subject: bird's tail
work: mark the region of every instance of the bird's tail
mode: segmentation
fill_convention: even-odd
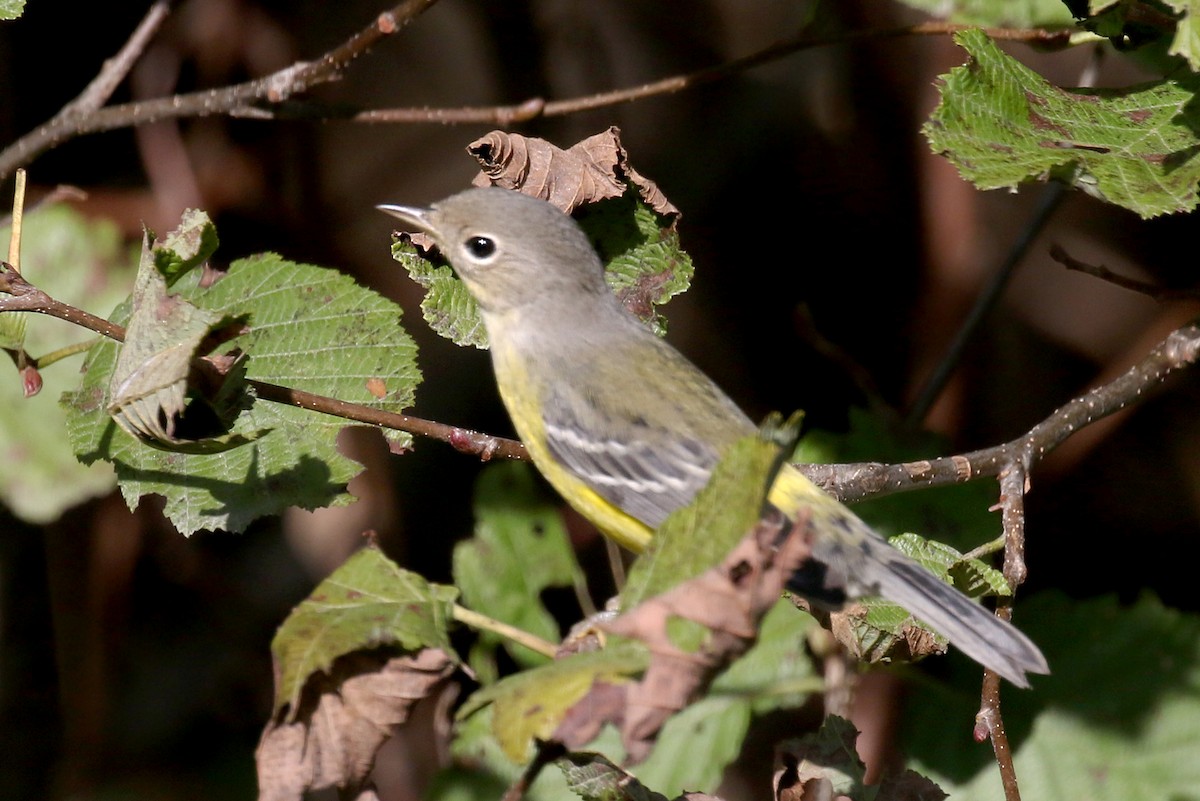
[[[1050,668],[1038,647],[1011,623],[1002,620],[887,543],[851,511],[811,483],[799,472],[785,467],[772,489],[768,500],[791,518],[802,507],[808,509],[814,559],[822,566],[822,586],[817,588],[828,597],[840,590],[848,597],[877,596],[898,604],[925,623],[974,660],[1018,686],[1029,687],[1026,673],[1047,674]]]

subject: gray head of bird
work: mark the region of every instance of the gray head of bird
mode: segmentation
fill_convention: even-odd
[[[471,188],[424,208],[382,204],[376,207],[431,237],[486,314],[501,314],[514,309],[545,303],[558,305],[586,300],[594,301],[598,293],[609,295],[600,261],[582,229],[570,216],[540,199],[496,187]]]

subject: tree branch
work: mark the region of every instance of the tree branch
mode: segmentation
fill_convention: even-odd
[[[445,442],[461,452],[476,455],[485,461],[496,457],[514,459],[528,459],[524,446],[519,442],[422,419],[248,378],[247,383],[254,388],[259,398],[324,413],[350,420],[406,432]],[[125,328],[55,299],[31,284],[6,263],[0,261],[0,293],[7,293],[11,297],[0,297],[0,312],[20,311],[44,314],[62,319],[120,342],[125,339]]]
[[[1194,364],[1200,356],[1200,326],[1193,322],[1171,333],[1144,358],[1119,377],[1069,401],[1023,435],[1007,443],[958,455],[892,465],[873,463],[845,465],[805,465],[800,467],[811,479],[844,501],[851,501],[925,487],[961,483],[987,476],[1000,476],[1010,465],[1019,464],[1027,471],[1073,433],[1142,399],[1177,369]]]
[[[300,62],[261,78],[226,87],[100,108],[95,108],[123,77],[161,22],[156,4],[119,54],[107,63],[101,73],[77,99],[66,106],[53,118],[0,152],[0,181],[44,152],[77,136],[182,117],[200,117],[218,114],[253,117],[268,116],[252,107],[258,101],[277,103],[317,85],[335,80],[349,64],[381,39],[401,29],[438,0],[406,0],[383,13],[344,43],[314,60]]]
[[[240,84],[190,93],[99,108],[130,68],[160,24],[165,10],[157,2],[117,56],[110,60],[81,96],[48,121],[0,152],[0,181],[44,152],[78,136],[151,123],[165,119],[221,115],[268,120],[287,118],[343,119],[371,123],[431,123],[446,124],[487,123],[506,126],[540,116],[561,116],[676,92],[715,81],[807,49],[871,39],[883,39],[917,35],[946,35],[971,27],[934,21],[885,30],[862,30],[825,38],[799,37],[769,46],[742,58],[696,71],[630,87],[555,102],[533,97],[515,105],[451,108],[412,108],[342,111],[315,104],[289,104],[284,101],[317,85],[337,79],[347,66],[381,39],[399,31],[438,0],[408,0],[385,12],[342,44],[314,60],[299,62],[269,75]],[[985,31],[994,39],[1035,43],[1045,48],[1066,46],[1071,39],[1067,30],[991,28]]]

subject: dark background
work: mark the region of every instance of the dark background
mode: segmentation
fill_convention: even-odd
[[[881,399],[901,411],[909,404],[988,274],[1001,262],[1045,187],[980,194],[930,152],[918,129],[936,101],[935,76],[965,61],[947,36],[871,40],[804,51],[727,79],[664,97],[514,127],[564,146],[616,124],[633,163],[682,210],[681,239],[697,265],[694,289],[670,305],[671,339],[755,415],[803,407],[812,429],[843,430],[848,409],[869,400],[842,364],[819,350],[804,319],[871,377]],[[206,533],[184,540],[146,502],[130,517],[118,496],[87,503],[45,529],[0,516],[0,797],[245,798],[254,795],[253,749],[271,706],[270,635],[291,608],[375,528],[389,554],[433,579],[447,580],[451,544],[470,532],[469,492],[480,464],[439,443],[421,442],[404,457],[389,456],[377,437],[357,433],[345,445],[371,466],[350,509],[261,521],[244,534]],[[492,126],[387,125],[210,118],[107,133],[69,141],[28,164],[34,194],[62,182],[86,189],[85,213],[114,219],[134,238],[143,224],[167,232],[186,206],[207,209],[221,232],[220,261],[270,249],[292,259],[338,267],[404,305],[424,376],[414,414],[498,434],[510,433],[483,352],[461,350],[431,334],[419,316],[420,291],[389,258],[390,225],[375,203],[428,203],[466,186],[477,170],[464,147]],[[688,72],[738,57],[801,31],[811,8],[792,2],[444,2],[311,96],[357,107],[486,105],[583,95]],[[1186,304],[1162,305],[1063,269],[1045,254],[1054,241],[1080,259],[1169,285],[1187,285],[1196,226],[1191,216],[1148,221],[1071,192],[969,349],[949,388],[925,421],[954,453],[1011,439],[1092,383],[1118,373],[1197,310]],[[1197,556],[1197,380],[1185,373],[1129,414],[1078,435],[1035,470],[1028,505],[1030,592],[1053,586],[1078,597],[1115,593],[1130,600],[1148,587],[1176,608],[1196,609],[1191,584],[1162,567],[1164,557],[1189,565]],[[316,56],[370,22],[386,4],[210,2],[183,2],[113,101],[226,85]],[[146,9],[137,3],[72,7],[32,0],[23,19],[0,25],[0,137],[8,144],[55,114],[123,43]],[[809,33],[825,35],[916,21],[897,5],[845,2],[820,6]],[[1089,53],[1045,54],[1015,45],[1010,51],[1061,86],[1077,83]],[[387,798],[413,798],[433,763],[400,759],[384,782]],[[1121,86],[1146,78],[1111,53],[1102,63],[1099,85]]]

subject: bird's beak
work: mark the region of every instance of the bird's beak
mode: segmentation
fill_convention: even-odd
[[[377,209],[413,226],[413,231],[431,233],[433,229],[430,217],[433,209],[397,205],[383,204],[375,206]]]

